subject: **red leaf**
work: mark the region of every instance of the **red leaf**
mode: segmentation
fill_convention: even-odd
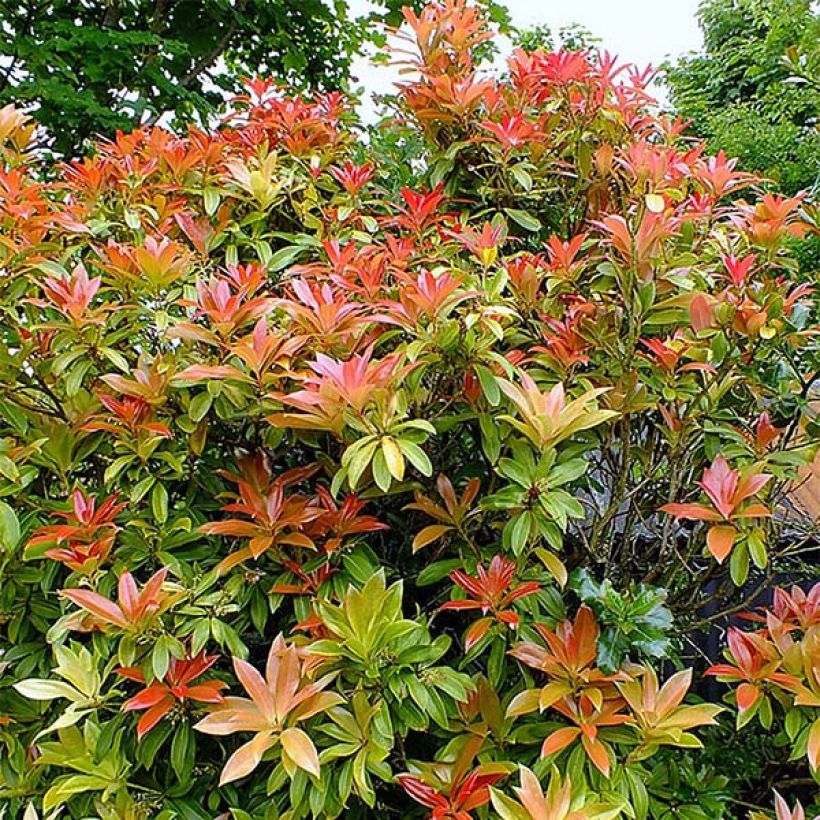
[[[124,703],[122,707],[124,711],[142,710],[150,708],[156,705],[168,697],[173,705],[173,698],[170,694],[168,687],[164,684],[160,683],[154,683]]]
[[[396,779],[408,794],[419,803],[429,808],[448,808],[448,801],[431,787],[416,778],[406,775],[398,775]]]
[[[141,718],[138,723],[137,730],[138,740],[141,740],[147,732],[151,730],[162,718],[170,712],[173,707],[174,701],[172,697],[168,696],[168,698],[163,700],[146,712]]]

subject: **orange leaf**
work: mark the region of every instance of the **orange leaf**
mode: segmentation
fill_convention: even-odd
[[[447,532],[453,529],[450,525],[429,525],[420,531],[413,540],[412,549],[414,553],[437,540]]]
[[[744,682],[738,687],[737,694],[737,704],[738,708],[741,713],[746,711],[756,703],[761,693],[757,686]]]
[[[733,514],[731,518],[746,518],[767,517],[771,517],[772,513],[764,504],[754,502],[756,503],[751,503],[741,511]]]
[[[665,512],[678,518],[684,518],[692,520],[697,520],[712,521],[721,520],[721,516],[715,511],[710,508],[700,504],[692,503],[670,503],[659,507],[660,511]]]
[[[670,713],[681,703],[691,684],[692,676],[692,668],[677,672],[669,678],[661,689],[658,696],[657,709],[658,714],[664,716]]]
[[[475,621],[468,629],[465,635],[465,651],[467,652],[486,635],[493,622],[493,618],[487,617]]]
[[[707,534],[707,546],[710,552],[716,559],[719,563],[723,562],[732,550],[737,532],[734,527],[727,525],[718,525],[710,528]]]
[[[555,731],[549,736],[545,740],[542,746],[541,755],[544,757],[560,751],[569,745],[577,738],[580,733],[579,728],[567,727]]]
[[[317,751],[312,741],[305,732],[297,728],[288,728],[281,734],[280,741],[285,752],[296,765],[311,774],[318,777],[320,773],[320,764]]]
[[[105,622],[110,623],[121,628],[128,628],[129,624],[120,607],[96,593],[89,590],[72,590],[63,590],[62,595],[100,619]]]
[[[590,760],[595,766],[605,777],[609,777],[610,769],[610,760],[605,746],[598,740],[590,737],[584,734],[581,738],[582,744]]]
[[[243,687],[250,696],[262,715],[273,723],[276,717],[276,708],[273,694],[268,687],[267,683],[259,672],[250,663],[238,658],[234,658],[233,663],[236,676]]]
[[[700,332],[709,328],[713,325],[714,319],[714,313],[711,305],[706,295],[702,293],[695,294],[690,303],[690,320],[693,328],[696,332]]]
[[[816,771],[820,765],[820,717],[813,723],[809,732],[807,748],[807,754],[810,765],[813,771]]]
[[[175,375],[175,380],[186,382],[191,382],[212,379],[247,378],[243,373],[235,368],[228,366],[209,366],[204,364],[191,366],[180,372]]]
[[[260,763],[264,754],[275,742],[271,731],[264,731],[256,734],[252,740],[240,746],[228,760],[221,774],[219,784],[221,786],[250,774]]]

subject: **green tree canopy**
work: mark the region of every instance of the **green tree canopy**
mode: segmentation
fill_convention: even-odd
[[[758,171],[775,180],[780,188],[790,193],[814,187],[820,178],[820,132],[816,129],[820,98],[816,84],[798,80],[785,57],[790,48],[802,53],[806,74],[816,74],[820,64],[820,18],[811,0],[704,0],[699,7],[699,19],[704,38],[703,52],[684,57],[666,73],[673,105],[686,118],[692,120],[694,132],[706,138],[712,151],[721,149],[738,158],[745,169]]]
[[[243,75],[276,76],[293,88],[342,88],[348,79],[350,60],[373,19],[349,20],[347,0],[93,0],[26,0],[0,4],[0,105],[11,102],[32,107],[48,135],[48,143],[57,153],[77,154],[85,141],[96,134],[111,135],[119,128],[130,129],[134,124],[164,116],[186,121],[203,119],[224,100],[224,95],[236,90]],[[396,23],[401,0],[384,0],[381,19]]]

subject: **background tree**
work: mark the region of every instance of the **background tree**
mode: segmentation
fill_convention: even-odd
[[[377,20],[396,22],[401,0],[383,0],[383,13],[350,21],[347,0],[155,0],[112,0],[86,4],[75,0],[26,0],[0,5],[0,28],[5,33],[0,46],[0,106],[9,102],[32,107],[45,131],[47,144],[59,153],[76,155],[90,137],[100,134],[107,136],[141,122],[158,120],[201,121],[241,86],[242,75],[275,76],[295,88],[339,89],[347,85],[351,56]]]
[[[525,51],[530,52],[540,48],[548,51],[560,48],[571,50],[586,50],[599,44],[602,40],[580,23],[571,23],[571,24],[559,27],[557,32],[553,32],[549,26],[545,24],[526,27],[515,31],[512,37],[514,46],[521,48]]]
[[[705,0],[700,5],[699,18],[704,40],[703,52],[684,57],[666,72],[672,103],[680,114],[693,122],[693,131],[706,139],[710,149],[739,157],[744,168],[766,174],[788,193],[814,188],[820,178],[820,133],[817,128],[820,93],[818,86],[804,79],[815,74],[820,66],[820,18],[809,0]],[[802,54],[802,79],[796,76],[793,60],[785,59],[790,49]]]

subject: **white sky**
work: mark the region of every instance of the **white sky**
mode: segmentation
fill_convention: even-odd
[[[624,61],[657,66],[668,57],[675,57],[686,52],[699,49],[702,41],[696,18],[698,0],[504,0],[511,13],[513,25],[520,28],[546,23],[555,34],[563,26],[577,22],[601,39],[600,46],[619,56]],[[368,95],[390,93],[397,76],[395,71],[383,66],[371,66],[367,58],[361,58],[354,62],[353,72]],[[349,0],[350,10],[356,17],[373,9],[370,0]],[[366,97],[361,115],[367,120],[372,120],[374,108]]]

